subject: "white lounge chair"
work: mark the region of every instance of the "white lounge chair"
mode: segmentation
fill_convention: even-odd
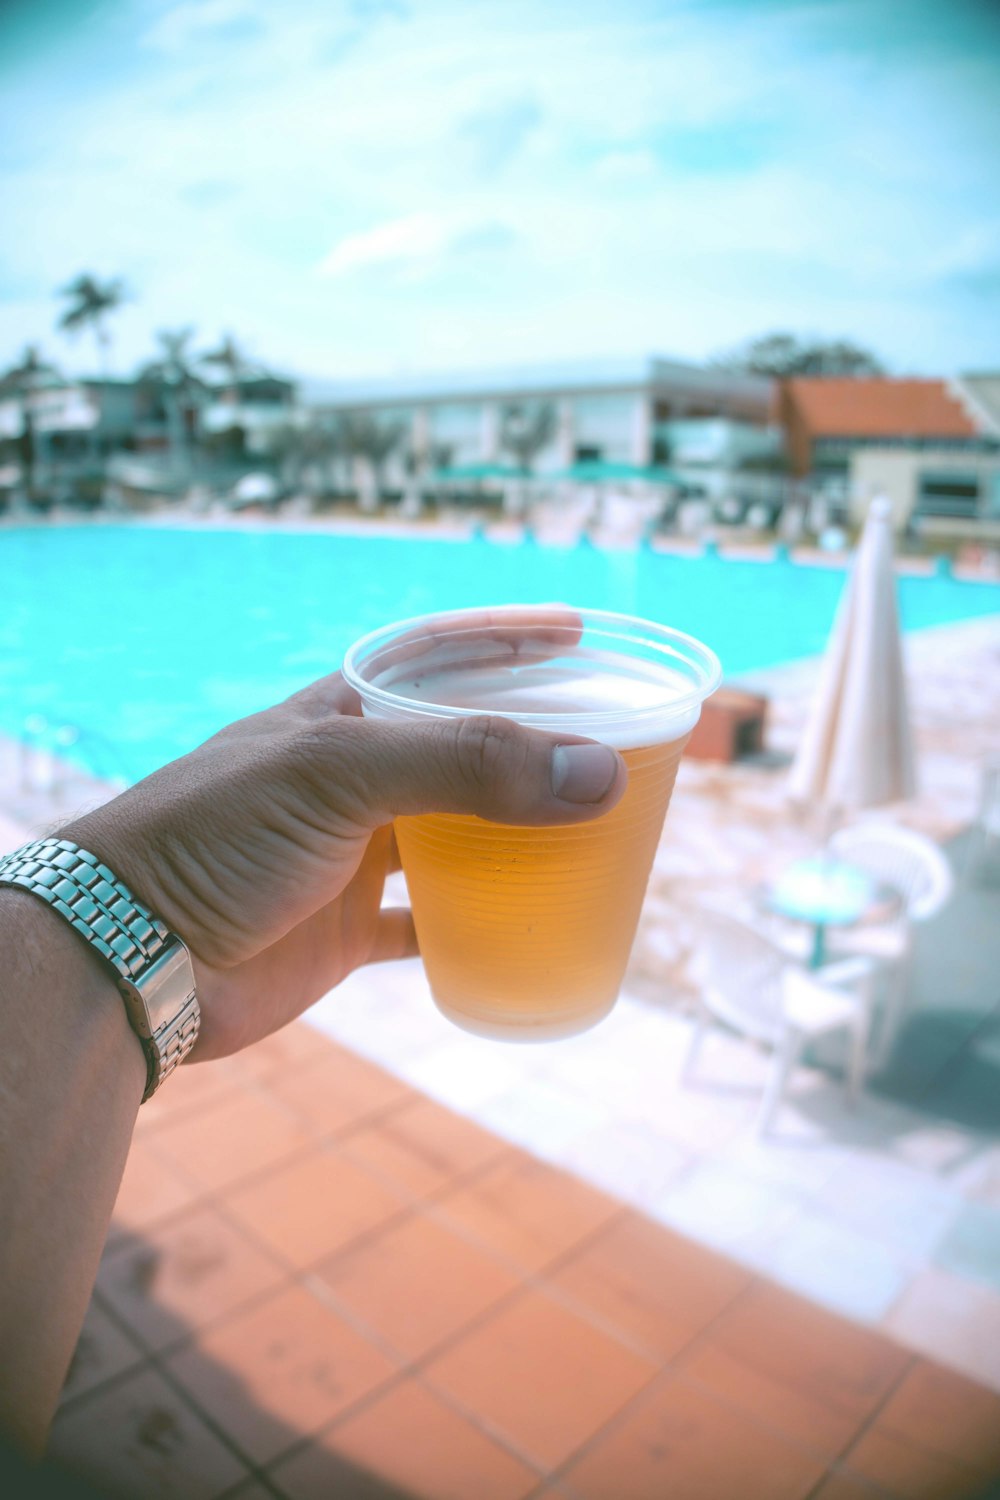
[[[705,912],[701,918],[702,942],[691,969],[700,984],[700,1009],[682,1075],[688,1082],[693,1076],[699,1052],[709,1026],[716,1021],[771,1048],[774,1055],[757,1122],[758,1134],[766,1134],[781,1102],[792,1073],[806,1045],[822,1036],[842,1029],[849,1037],[848,1098],[854,1103],[863,1084],[869,1030],[871,961],[863,958],[849,959],[809,972],[787,961],[786,956],[756,927],[723,913]]]
[[[871,957],[885,973],[885,1004],[874,1057],[879,1065],[888,1058],[904,1016],[910,980],[914,925],[934,917],[949,900],[955,885],[950,865],[938,846],[921,834],[891,824],[861,823],[837,831],[828,843],[833,855],[863,870],[899,896],[898,905],[886,920],[867,923],[830,934],[830,950],[837,955]]]

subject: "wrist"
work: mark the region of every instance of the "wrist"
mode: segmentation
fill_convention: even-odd
[[[182,843],[157,816],[158,799],[144,782],[60,828],[54,835],[91,852],[123,881],[139,902],[155,914],[187,947],[200,985],[202,961],[211,962],[197,915],[191,891],[198,877]]]
[[[94,853],[65,838],[46,837],[27,844],[0,859],[0,885],[21,890],[47,906],[107,966],[124,1006],[132,1030],[137,1034],[147,1065],[147,1083],[143,1098],[148,1098],[189,1054],[198,1036],[200,1013],[190,955],[183,941]]]
[[[52,836],[58,839],[65,839],[91,852],[120,878],[143,904],[159,916],[171,930],[184,938],[183,925],[178,923],[175,907],[164,887],[160,869],[162,862],[153,851],[155,840],[145,829],[142,817],[142,802],[131,792],[125,792],[103,805],[83,814],[57,829]]]
[[[109,1062],[126,1095],[134,1095],[136,1110],[143,1094],[147,1069],[141,1046],[130,1026],[114,978],[97,954],[53,911],[27,891],[0,886],[0,947],[13,971],[15,989],[30,990],[35,997],[34,1014],[36,1036],[48,1037],[66,1088],[71,1087],[70,1075],[79,1067],[86,1071],[99,1062],[102,1073]],[[47,1072],[54,1066],[51,1054],[43,1059]]]

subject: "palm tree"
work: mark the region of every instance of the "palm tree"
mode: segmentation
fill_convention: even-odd
[[[359,488],[359,504],[363,511],[375,511],[381,497],[383,471],[387,461],[404,436],[405,424],[398,422],[380,422],[367,412],[341,413],[336,430],[338,447],[353,459],[361,461],[362,478]]]
[[[455,444],[439,441],[432,441],[428,446],[426,453],[426,468],[432,473],[449,468],[453,462],[455,454]]]
[[[424,486],[438,471],[449,468],[454,455],[454,444],[437,441],[410,442],[406,445],[401,456],[404,479],[403,496],[399,512],[402,517],[415,518],[421,515],[424,505]]]
[[[30,345],[25,348],[20,364],[12,367],[0,377],[0,399],[13,398],[19,401],[22,424],[22,432],[17,444],[24,484],[30,501],[34,495],[37,445],[33,396],[38,391],[58,382],[61,378],[57,369],[43,360],[38,346]]]
[[[289,423],[275,433],[271,442],[271,450],[279,460],[284,479],[293,486],[308,491],[315,499],[329,490],[332,463],[341,453],[338,431],[329,422],[313,416],[303,425]]]
[[[139,379],[160,387],[167,420],[168,442],[172,464],[176,472],[182,472],[187,466],[187,435],[185,425],[185,415],[193,400],[204,387],[189,358],[188,347],[194,331],[190,326],[175,330],[161,330],[156,334],[161,346],[161,356],[147,364],[140,372]]]
[[[554,438],[558,424],[555,406],[549,401],[528,406],[518,403],[508,403],[501,410],[499,447],[513,457],[518,468],[522,470],[525,478],[529,477],[535,460]],[[523,487],[519,484],[508,488],[505,509],[516,514],[524,509]]]
[[[226,388],[227,397],[235,404],[239,398],[241,381],[252,372],[251,364],[237,344],[231,334],[226,334],[219,348],[200,356],[200,363],[220,367],[228,377]]]
[[[554,438],[557,428],[557,415],[554,405],[549,402],[527,406],[517,403],[506,404],[501,411],[500,449],[511,455],[519,468],[529,474],[537,456]]]
[[[98,344],[102,373],[106,379],[109,372],[109,357],[110,337],[107,326],[107,315],[118,308],[126,299],[127,289],[122,279],[118,278],[102,283],[90,273],[82,273],[57,294],[70,299],[70,304],[59,320],[58,327],[72,333],[87,327],[92,329]]]

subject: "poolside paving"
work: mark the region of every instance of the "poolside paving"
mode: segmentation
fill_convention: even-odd
[[[49,1455],[116,1495],[295,1500],[543,1500],[713,1500],[717,1497],[982,1497],[1000,1493],[1000,1395],[879,1332],[840,1317],[559,1167],[552,1166],[399,1081],[397,1076],[300,1022],[233,1059],[183,1070],[141,1116],[91,1305],[54,1426]],[[266,1162],[240,1150],[223,1176],[175,1147],[193,1129],[206,1142],[238,1142],[237,1130],[279,1141]],[[351,1102],[326,1120],[315,1110],[315,1073]]]
[[[996,1034],[1000,889],[961,876],[955,909],[919,968],[918,1043],[849,1112],[836,1077],[803,1068],[768,1142],[752,1134],[767,1058],[730,1035],[710,1038],[694,1083],[681,1084],[693,991],[687,968],[704,899],[739,904],[786,860],[815,846],[816,830],[794,819],[785,803],[780,760],[795,746],[816,674],[808,662],[757,675],[772,702],[768,761],[731,767],[684,763],[623,996],[611,1018],[586,1037],[535,1048],[497,1046],[458,1032],[436,1014],[417,962],[356,974],[294,1027],[230,1064],[190,1069],[143,1112],[60,1429],[62,1451],[134,1459],[150,1493],[329,1495],[820,1495],[983,1495],[999,1474],[1000,1376],[1000,1131]],[[911,636],[907,645],[922,794],[889,814],[947,841],[975,811],[978,762],[1000,739],[1000,631],[985,620]],[[0,837],[7,846],[108,792],[97,783],[70,776],[55,788],[26,785],[17,748],[0,741]],[[845,1353],[845,1375],[875,1393],[863,1411],[842,1387],[813,1389],[812,1341]],[[549,1341],[582,1382],[606,1354],[611,1375],[567,1405]],[[125,1418],[113,1414],[129,1374],[142,1373]],[[943,952],[958,944],[965,968],[959,995]],[[516,1363],[525,1341],[538,1360]],[[383,1435],[407,1434],[398,1451]]]

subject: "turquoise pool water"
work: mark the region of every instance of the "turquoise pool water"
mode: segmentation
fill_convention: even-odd
[[[716,649],[728,677],[822,651],[844,580],[842,570],[714,557],[684,558],[649,551],[620,552],[492,543],[291,532],[160,530],[146,526],[22,528],[0,531],[0,730],[17,736],[30,714],[83,728],[78,757],[98,774],[135,779],[189,749],[234,717],[262,708],[337,666],[354,637],[389,620],[427,611],[482,603],[563,601],[647,616],[690,632]],[[938,577],[900,579],[899,596],[904,627],[909,630],[1000,612],[1000,586]]]

